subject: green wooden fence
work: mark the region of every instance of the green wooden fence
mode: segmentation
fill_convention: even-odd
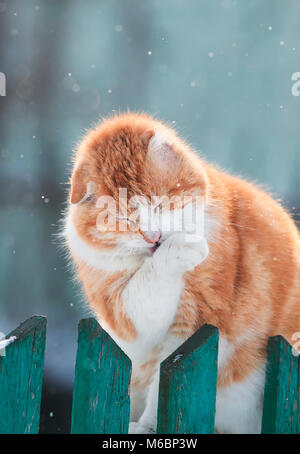
[[[37,316],[29,319],[23,323],[7,337],[16,336],[16,341],[7,347],[0,357],[0,434],[31,434],[38,433],[39,427],[41,394],[42,390],[44,355],[46,335],[46,318]]]
[[[76,434],[128,434],[130,404],[129,391],[131,364],[127,357],[93,318],[81,320],[79,324],[78,346],[75,373],[71,433]],[[218,330],[210,325],[204,325],[189,339],[160,365],[159,407],[157,433],[162,434],[209,434],[214,433],[217,376]],[[5,352],[0,352],[0,434],[31,434],[38,433],[39,427],[40,409],[46,332],[46,317],[35,316],[26,321],[6,337],[15,336],[16,340],[5,348]],[[266,378],[262,424],[262,433],[273,433],[300,434],[300,358],[293,355],[291,347],[282,337],[277,336],[269,339]]]

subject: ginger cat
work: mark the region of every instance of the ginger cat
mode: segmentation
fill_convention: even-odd
[[[218,386],[216,410],[216,431],[223,433],[260,433],[267,338],[281,333],[291,344],[293,333],[300,331],[300,257],[299,234],[293,220],[270,196],[248,182],[221,172],[201,159],[167,126],[144,114],[127,113],[103,121],[96,129],[89,132],[80,144],[76,153],[71,184],[70,202],[65,225],[65,238],[90,305],[102,326],[113,338],[132,361],[130,433],[155,433],[159,379],[159,364],[205,323],[218,327],[220,332],[218,368]],[[183,217],[189,220],[181,229]]]

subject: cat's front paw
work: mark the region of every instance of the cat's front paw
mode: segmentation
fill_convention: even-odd
[[[161,270],[166,270],[170,272],[178,272],[183,273],[194,270],[194,268],[202,263],[207,257],[209,253],[209,250],[207,242],[204,237],[197,237],[183,233],[171,235],[168,239],[163,242],[154,255],[154,259]]]
[[[196,241],[186,239],[184,245],[180,248],[178,261],[180,266],[184,272],[192,271],[199,265],[207,258],[209,254],[209,250],[207,242],[204,238],[200,241],[194,242]]]
[[[152,429],[143,425],[138,422],[131,422],[129,425],[129,434],[153,434],[154,432]]]

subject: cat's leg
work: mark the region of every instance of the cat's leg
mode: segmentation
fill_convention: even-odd
[[[164,346],[157,364],[156,369],[151,382],[147,390],[146,404],[143,412],[141,416],[137,422],[133,422],[130,424],[129,433],[132,434],[150,434],[156,432],[157,422],[158,402],[160,370],[159,365],[162,361],[172,353],[185,341],[188,336],[184,337],[179,337],[168,334],[168,335],[164,342]]]
[[[130,422],[136,422],[139,420],[145,409],[146,404],[146,400],[148,387],[143,386],[143,382],[140,382],[138,374],[135,373],[135,369],[133,366],[130,388]]]
[[[147,260],[131,279],[122,293],[124,308],[135,327],[138,335],[137,343],[140,351],[148,352],[155,347],[162,348],[158,360],[158,364],[176,349],[185,339],[172,336],[168,333],[177,311],[183,287],[183,276],[186,271],[192,270],[206,259],[208,252],[207,242],[203,239],[196,244],[184,241],[184,234],[174,234],[165,240],[152,257]],[[159,379],[158,367],[148,389],[145,409],[139,420],[130,424],[130,433],[153,433],[156,429]],[[126,353],[126,345],[124,349]]]
[[[264,383],[264,376],[265,368],[263,367],[242,382],[235,383],[218,391],[216,405],[216,414],[215,425],[217,433],[248,434],[260,433],[261,429],[262,410],[262,406]],[[159,392],[159,372],[157,372],[154,377],[148,391],[145,410],[138,422],[131,423],[129,433],[134,434],[148,434],[155,433],[157,422],[158,390]]]
[[[217,391],[216,406],[216,412],[215,425],[217,433],[246,434],[256,434],[261,432],[262,409],[264,385],[265,381],[265,366],[262,366],[242,381],[233,383]]]
[[[151,349],[153,345],[159,344],[165,337],[169,328],[174,320],[177,310],[184,283],[183,277],[185,272],[193,270],[198,265],[204,261],[208,255],[208,246],[206,241],[203,237],[197,244],[186,242],[184,234],[173,234],[163,242],[152,257],[148,258],[132,277],[122,292],[123,306],[125,311],[135,327],[137,332],[139,345],[146,350]]]
[[[159,385],[159,371],[157,371],[154,376],[152,382],[148,388],[148,390],[145,409],[139,420],[136,422],[130,422],[129,433],[132,434],[150,434],[156,432],[157,418],[158,395]]]

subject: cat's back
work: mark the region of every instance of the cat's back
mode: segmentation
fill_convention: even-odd
[[[271,196],[257,186],[237,177],[233,176],[212,169],[208,171],[214,188],[214,196],[217,197],[219,185],[221,198],[218,202],[222,207],[222,197],[225,210],[222,221],[228,224],[223,227],[230,230],[235,238],[237,247],[239,272],[243,274],[245,285],[253,289],[253,296],[259,292],[265,300],[260,304],[271,304],[273,312],[272,331],[270,335],[283,334],[290,342],[292,333],[300,330],[300,241],[299,232],[294,221],[285,209]]]

